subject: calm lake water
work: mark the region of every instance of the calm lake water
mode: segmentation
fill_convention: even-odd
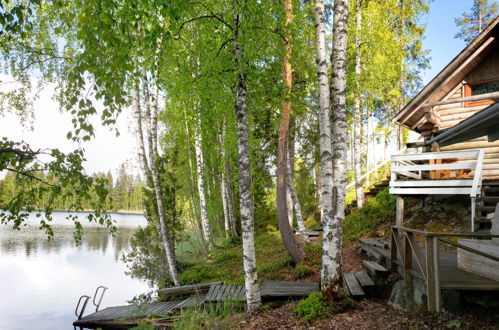
[[[84,232],[81,245],[76,246],[73,237],[74,227],[65,220],[66,213],[57,211],[54,215],[54,240],[48,241],[45,233],[36,227],[36,218],[30,219],[30,225],[18,231],[4,225],[0,225],[0,330],[48,329],[73,329],[72,323],[75,319],[74,310],[80,296],[84,294],[92,297],[97,286],[102,285],[108,288],[101,305],[101,309],[109,306],[125,304],[136,295],[152,290],[146,283],[125,275],[126,266],[120,261],[121,253],[127,251],[132,233],[140,226],[146,226],[146,219],[140,215],[111,214],[118,228],[115,237],[110,236],[108,229],[84,223]],[[89,300],[85,314],[94,311],[93,304]]]

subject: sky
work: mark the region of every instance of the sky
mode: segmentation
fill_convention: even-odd
[[[20,123],[16,116],[8,115],[0,118],[0,137],[5,136],[12,140],[23,140],[27,142],[34,148],[58,148],[64,151],[69,151],[78,145],[66,140],[65,135],[71,128],[69,115],[60,113],[57,103],[52,100],[53,90],[49,87],[42,92],[40,99],[35,102],[35,119],[33,123],[35,129],[31,131]],[[430,5],[430,13],[421,21],[426,24],[426,36],[423,43],[424,48],[429,50],[431,68],[422,74],[422,79],[424,84],[428,83],[439,71],[465,47],[464,41],[453,38],[457,31],[454,19],[472,7],[472,0],[434,0]],[[131,128],[131,116],[126,113],[120,117],[117,126],[121,136],[117,137],[106,127],[96,126],[96,137],[92,140],[82,144],[86,152],[86,160],[85,167],[88,173],[115,171],[121,163],[126,162],[130,164],[135,164],[136,154],[135,140]]]

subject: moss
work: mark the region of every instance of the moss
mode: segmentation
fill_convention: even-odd
[[[313,270],[308,266],[302,263],[300,263],[294,268],[293,273],[293,278],[296,279],[300,279],[305,277],[313,273]]]

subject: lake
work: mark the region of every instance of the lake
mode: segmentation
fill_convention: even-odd
[[[120,260],[121,254],[127,251],[132,234],[140,226],[146,226],[146,221],[143,215],[111,214],[112,219],[116,221],[117,231],[113,238],[107,229],[94,224],[83,224],[84,230],[81,245],[76,246],[73,238],[74,226],[65,219],[66,212],[54,212],[53,226],[54,230],[54,240],[48,241],[44,232],[38,229],[35,216],[29,218],[29,226],[23,228],[19,231],[0,224],[0,330],[48,329],[73,329],[72,323],[75,319],[74,310],[80,296],[85,294],[92,297],[96,288],[101,285],[108,288],[101,305],[101,309],[110,306],[124,304],[138,294],[151,290],[147,283],[125,275],[126,267]],[[95,308],[90,300],[85,314],[93,312]]]

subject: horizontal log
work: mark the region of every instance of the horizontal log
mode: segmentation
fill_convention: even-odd
[[[483,94],[470,96],[466,97],[456,98],[447,100],[424,104],[423,107],[430,107],[434,106],[450,104],[460,102],[470,102],[488,100],[499,100],[499,92],[490,92],[492,93],[487,93]]]
[[[476,142],[467,142],[457,143],[449,146],[443,147],[440,149],[443,151],[453,151],[460,150],[488,148],[495,147],[499,147],[499,139],[498,141],[490,142],[482,141]]]
[[[475,113],[482,110],[488,106],[489,105],[484,105],[468,107],[456,106],[452,107],[451,108],[449,104],[449,108],[445,109],[440,109],[440,107],[438,107],[440,116],[445,116],[453,114],[470,113]]]

